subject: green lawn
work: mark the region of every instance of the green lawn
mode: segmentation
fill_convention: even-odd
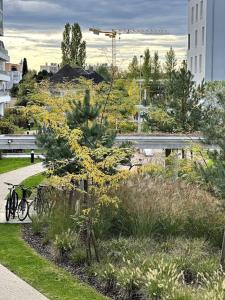
[[[39,173],[39,174],[32,176],[24,180],[21,184],[28,188],[32,188],[36,187],[42,183],[46,178],[46,177],[45,173]],[[17,188],[17,192],[20,198],[22,196],[21,189],[19,188]],[[34,189],[32,190],[31,191],[31,192],[35,190]]]
[[[30,158],[4,158],[0,160],[0,174],[15,170],[17,169],[31,165]],[[40,162],[40,161],[36,159],[35,162]]]
[[[57,267],[57,266],[41,257],[22,240],[21,235],[21,229],[20,225],[0,224],[0,263],[19,276],[50,299],[61,300],[106,300],[107,298],[99,294],[90,287],[82,283],[67,272]]]
[[[28,178],[24,180],[21,184],[25,185],[27,187],[32,187],[36,186],[40,184],[44,181],[46,177],[44,173],[40,173],[40,174],[35,175]]]
[[[21,239],[21,229],[20,225],[2,224],[0,226],[0,263],[1,263],[45,295],[50,299],[59,300],[106,300],[106,297],[99,294],[94,290],[86,285],[81,283],[68,273],[40,256]],[[22,182],[25,186],[30,187],[38,185],[45,179],[45,175],[43,173],[30,177]]]

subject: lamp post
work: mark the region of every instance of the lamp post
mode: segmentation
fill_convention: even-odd
[[[141,133],[141,113],[142,97],[142,61],[143,55],[140,55],[140,102],[139,106],[138,119],[138,133]]]

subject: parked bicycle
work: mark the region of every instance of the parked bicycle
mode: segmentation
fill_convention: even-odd
[[[37,188],[37,193],[35,199],[30,203],[28,211],[28,215],[31,220],[33,220],[34,217],[38,215],[41,215],[45,213],[48,213],[49,208],[49,204],[44,197],[44,190],[46,186],[42,185],[39,185]]]
[[[9,196],[8,196],[5,208],[6,221],[9,222],[10,218],[15,219],[16,215],[20,221],[24,221],[26,218],[28,214],[29,203],[28,202],[28,189],[26,188],[22,185],[16,185],[9,183],[4,183],[9,186]],[[19,196],[16,190],[17,188],[21,188],[22,194],[21,200],[19,200]]]
[[[19,200],[18,193],[17,194],[16,189],[17,185],[14,185],[10,183],[4,183],[9,186],[9,196],[8,196],[5,208],[6,221],[8,222],[10,219],[11,216],[14,220],[16,216],[16,212],[18,207],[18,198]]]
[[[20,185],[21,190],[22,192],[22,196],[21,200],[18,205],[17,212],[18,218],[20,221],[24,221],[27,218],[28,214],[29,207],[28,196],[28,189],[26,188],[22,185]]]

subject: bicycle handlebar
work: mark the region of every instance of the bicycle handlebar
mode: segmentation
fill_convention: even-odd
[[[10,183],[4,182],[4,184],[5,184],[12,187],[18,187],[19,185],[12,184]]]

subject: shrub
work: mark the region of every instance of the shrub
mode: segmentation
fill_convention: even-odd
[[[70,229],[68,229],[68,231],[61,234],[55,236],[55,239],[53,243],[54,246],[56,251],[56,257],[59,258],[63,258],[68,257],[68,254],[75,248],[78,243],[79,239],[78,235]]]
[[[9,108],[5,110],[5,115],[11,124],[12,124],[19,127],[20,128],[27,128],[29,119],[28,118],[28,117],[24,115],[20,109],[16,108]]]
[[[0,134],[12,134],[14,133],[16,128],[15,127],[9,120],[5,119],[0,119]]]

